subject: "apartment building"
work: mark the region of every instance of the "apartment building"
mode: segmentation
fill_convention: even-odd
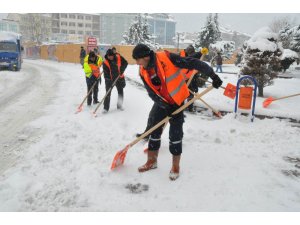
[[[52,16],[52,23],[51,27],[52,35],[53,39],[58,39],[56,38],[63,37],[76,38],[84,40],[85,35],[86,36],[94,36],[98,38],[99,40],[100,30],[100,25],[99,14],[92,14],[72,13],[53,13]]]
[[[2,19],[1,21],[0,19],[0,31],[6,31],[18,33],[20,32],[19,23],[15,21],[6,19]]]
[[[131,24],[134,21],[137,14],[133,13],[104,13],[100,15],[100,39],[101,43],[118,44],[123,40],[123,36],[124,32],[128,31]],[[146,19],[150,26],[149,27],[150,34],[151,34],[155,37],[154,41],[162,45],[174,45],[173,37],[175,36],[176,23],[174,19],[168,14],[160,13],[155,14],[143,14],[142,17],[144,21]]]

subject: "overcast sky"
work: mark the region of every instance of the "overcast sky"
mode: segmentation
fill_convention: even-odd
[[[272,13],[219,13],[219,21],[221,25],[230,29],[251,34],[252,34],[261,27],[269,25],[274,19],[288,16],[298,24],[300,24],[300,14],[290,13],[276,13],[278,14]],[[192,13],[175,13],[177,14],[172,14],[177,22],[176,29],[180,32],[186,31],[187,32],[196,32],[200,30],[200,28],[204,26],[208,14],[204,13],[198,13],[200,14]]]
[[[278,14],[272,13],[219,13],[219,19],[220,25],[230,29],[245,33],[252,34],[261,27],[269,25],[273,20],[277,18],[288,17],[298,25],[300,22],[300,13],[297,14],[293,13],[276,13]],[[180,32],[199,32],[200,28],[204,26],[206,19],[208,15],[207,13],[176,13],[172,14],[177,22],[176,26],[176,30]],[[0,19],[7,16],[7,14],[0,14]]]

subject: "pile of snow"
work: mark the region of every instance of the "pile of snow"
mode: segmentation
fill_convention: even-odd
[[[11,32],[1,31],[0,34],[0,41],[12,41],[16,42],[17,39],[20,39],[21,35],[17,33]]]

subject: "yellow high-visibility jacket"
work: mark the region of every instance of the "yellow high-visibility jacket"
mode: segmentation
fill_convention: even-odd
[[[88,64],[88,60],[89,56],[88,54],[84,59],[84,71],[87,78],[90,78],[93,74],[97,79],[100,73],[99,69],[101,66],[103,62],[103,60],[101,56],[99,55],[95,56],[97,57],[97,64]]]

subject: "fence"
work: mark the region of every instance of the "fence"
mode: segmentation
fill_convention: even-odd
[[[83,46],[86,50],[86,46],[83,44],[51,44],[53,45],[31,46],[25,46],[25,57],[30,58],[38,59],[53,60],[60,62],[80,63],[80,57],[79,59],[80,51],[80,47]],[[116,49],[131,65],[136,63],[132,56],[132,51],[134,47],[133,45],[113,45]],[[113,46],[107,45],[99,45],[100,52],[103,57],[107,49]],[[163,50],[167,50],[174,53],[177,53],[177,48],[166,48]],[[228,62],[225,61],[224,64],[233,62],[233,60],[228,60]]]

